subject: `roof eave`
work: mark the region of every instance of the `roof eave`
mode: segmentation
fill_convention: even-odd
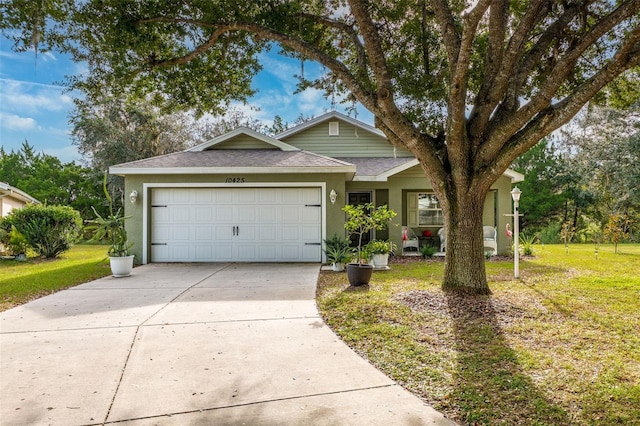
[[[165,168],[161,167],[147,168],[129,168],[111,167],[108,173],[120,176],[135,175],[159,175],[198,174],[232,174],[236,176],[239,174],[289,174],[293,173],[306,174],[315,174],[346,173],[352,177],[355,175],[355,166],[326,166],[316,167],[308,166],[286,167],[266,167],[261,166],[257,167],[169,167]]]

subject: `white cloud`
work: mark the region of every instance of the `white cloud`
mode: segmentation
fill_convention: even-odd
[[[72,107],[73,103],[72,99],[69,95],[61,93],[64,89],[59,86],[29,83],[8,79],[1,79],[2,83],[0,90],[0,98],[5,107],[10,106],[12,111],[26,112],[31,113],[41,113],[44,111],[63,111]]]
[[[0,112],[0,123],[3,128],[8,130],[23,131],[30,130],[34,130],[38,128],[36,120],[32,118],[28,117],[23,117],[13,114],[9,114]]]

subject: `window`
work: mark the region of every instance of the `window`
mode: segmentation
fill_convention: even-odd
[[[337,121],[331,121],[333,122],[329,122],[329,136],[339,136],[339,122]]]
[[[438,225],[440,226],[444,224],[443,213],[438,200],[434,194],[426,193],[417,193],[418,203],[418,226],[433,226]]]

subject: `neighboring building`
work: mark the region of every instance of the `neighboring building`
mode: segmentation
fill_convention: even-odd
[[[135,202],[126,202],[127,228],[138,262],[208,262],[212,261],[303,262],[320,262],[322,258],[322,240],[334,234],[344,235],[344,205],[371,201],[378,205],[386,204],[398,214],[388,231],[378,232],[375,238],[392,239],[401,248],[403,227],[407,226],[418,233],[428,229],[434,237],[443,225],[443,218],[430,184],[413,155],[391,145],[380,130],[336,112],[330,112],[286,131],[272,138],[246,128],[237,129],[186,151],[112,166],[109,173],[125,177],[125,194],[136,193]],[[523,175],[509,170],[493,185],[485,203],[484,224],[503,230],[509,219],[503,215],[511,212],[511,183],[523,181]],[[507,251],[510,243],[507,236],[498,234],[498,252]]]
[[[39,204],[40,202],[26,193],[4,182],[0,182],[0,217],[5,217],[14,209],[19,209],[28,204]]]

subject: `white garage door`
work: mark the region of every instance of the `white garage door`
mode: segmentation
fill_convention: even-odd
[[[321,258],[321,220],[322,212],[320,188],[157,188],[152,190],[151,227],[151,262],[200,262],[223,261],[258,262],[319,262]]]

